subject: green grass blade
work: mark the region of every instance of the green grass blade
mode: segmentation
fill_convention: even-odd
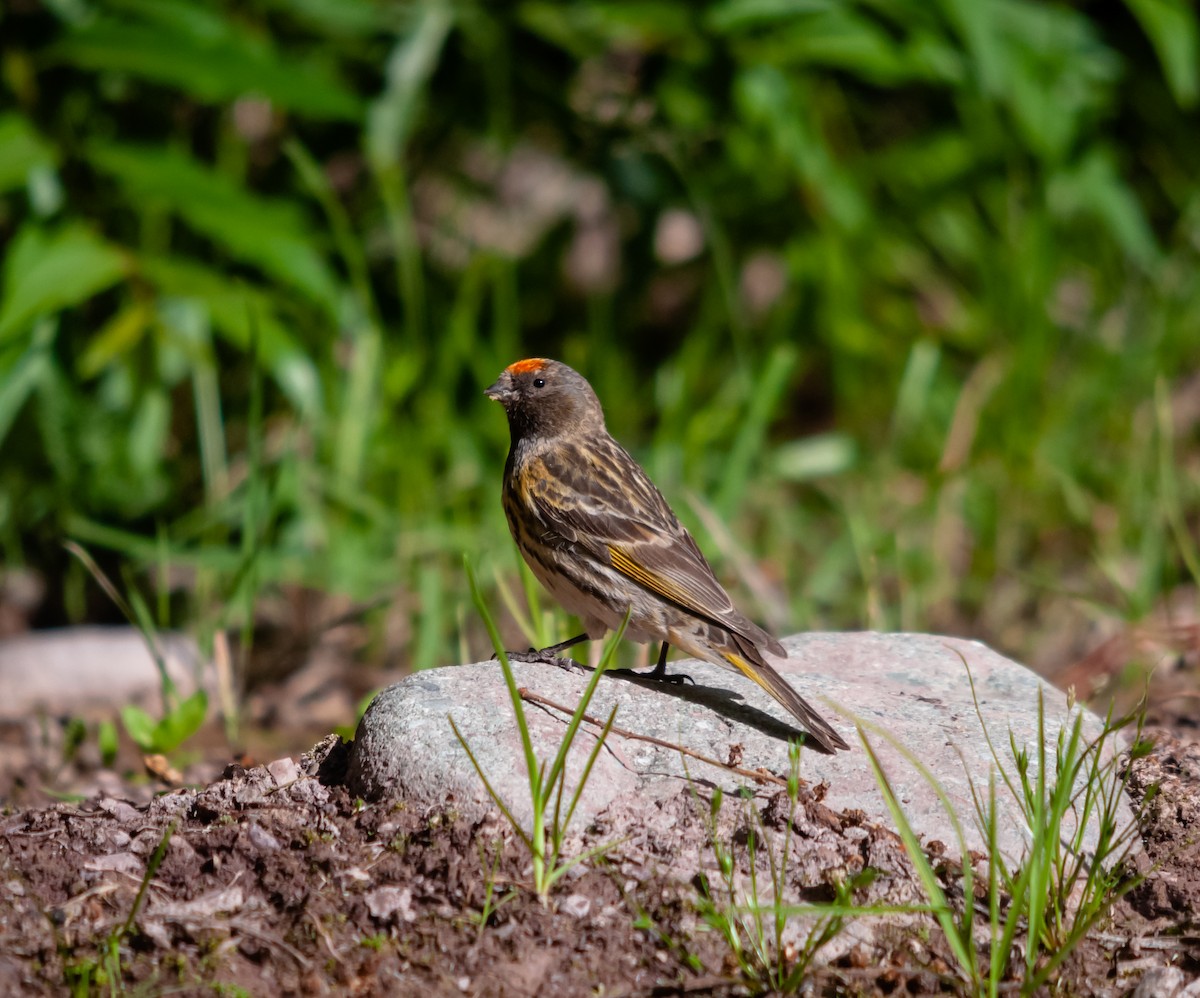
[[[931,902],[931,907],[963,975],[976,989],[981,981],[976,960],[970,941],[970,917],[966,915],[966,931],[956,923],[954,913],[923,850],[912,827],[903,811],[879,759],[860,724],[859,733],[878,786],[924,889]],[[964,867],[968,861],[964,849]],[[932,779],[931,774],[923,774]]]
[[[513,814],[504,800],[495,790],[469,744],[458,728],[452,716],[448,714],[447,718],[455,736],[466,753],[489,795],[525,846],[532,852],[533,846],[531,838],[524,830]]]
[[[485,625],[500,665],[513,708],[531,787],[531,793],[536,803],[541,800],[541,785],[538,776],[538,761],[534,751],[524,712],[523,705],[501,637],[479,589],[475,573],[468,559],[464,556],[463,562],[472,599]]]

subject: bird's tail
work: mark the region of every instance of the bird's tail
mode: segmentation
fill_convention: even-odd
[[[733,666],[764,689],[793,715],[805,729],[815,743],[828,754],[833,754],[837,749],[849,750],[850,746],[791,686],[765,659],[761,664],[750,663],[734,652],[723,651],[722,655]]]

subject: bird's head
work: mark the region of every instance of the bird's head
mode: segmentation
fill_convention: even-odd
[[[508,366],[486,391],[487,397],[501,403],[506,411],[514,440],[529,436],[552,437],[573,433],[603,432],[605,427],[602,408],[594,391],[583,377],[567,365],[552,359],[533,358],[518,361]]]

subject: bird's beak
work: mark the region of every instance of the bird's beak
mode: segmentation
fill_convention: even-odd
[[[490,399],[505,404],[512,400],[514,396],[512,377],[506,370],[483,394]]]

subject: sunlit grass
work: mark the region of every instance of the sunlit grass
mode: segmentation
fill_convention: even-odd
[[[449,714],[449,725],[495,805],[504,816],[513,832],[529,852],[532,866],[532,886],[539,899],[545,903],[555,883],[577,864],[600,855],[612,847],[601,843],[576,855],[567,855],[565,849],[567,830],[616,717],[616,704],[596,737],[574,787],[567,785],[567,763],[581,724],[601,676],[611,663],[628,624],[629,612],[608,644],[598,666],[592,673],[569,720],[552,758],[539,758],[531,737],[523,703],[504,644],[480,591],[469,559],[463,559],[473,600],[488,632],[509,694],[514,720],[521,742],[528,782],[530,821],[528,829],[514,813],[515,803],[500,796],[469,744]]]
[[[1042,643],[1035,621],[1066,602],[1075,616],[1141,619],[1198,570],[1186,528],[1200,508],[1188,375],[1197,368],[1196,163],[1186,116],[1198,97],[1196,14],[1012,4],[1001,23],[973,6],[831,4],[789,9],[743,4],[417,6],[400,10],[365,2],[245,5],[236,13],[185,0],[171,17],[151,5],[108,5],[86,20],[52,4],[35,32],[16,14],[4,21],[8,59],[0,126],[0,553],[47,576],[50,621],[84,620],[95,611],[85,572],[60,557],[65,536],[146,573],[173,570],[159,593],[161,622],[252,636],[254,595],[308,586],[367,607],[371,628],[395,611],[411,636],[387,655],[417,669],[459,659],[471,626],[457,555],[473,551],[504,606],[521,587],[497,498],[507,436],[502,415],[480,393],[504,365],[524,354],[556,355],[578,367],[600,392],[613,431],[647,467],[748,610],[780,629],[859,626],[971,632],[1027,660]],[[664,250],[660,223],[672,211],[695,222],[693,256],[677,260]],[[553,625],[538,614],[501,625],[543,636]],[[817,57],[826,36],[845,40],[836,57]],[[1113,123],[1140,121],[1134,148]],[[604,52],[631,58],[619,72]]]

